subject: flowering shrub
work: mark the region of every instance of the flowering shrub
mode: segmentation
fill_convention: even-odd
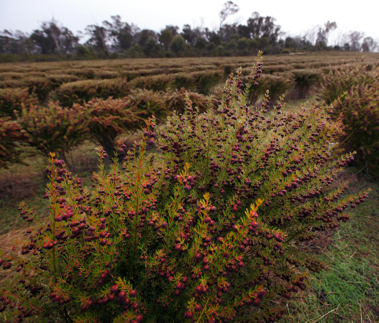
[[[344,125],[344,134],[339,141],[344,142],[344,148],[357,151],[357,162],[362,165],[367,165],[369,170],[378,173],[379,153],[379,72],[378,77],[374,83],[368,84],[364,82],[361,85],[352,87],[348,93],[336,100],[333,104],[332,116],[336,120],[342,113],[342,121]]]
[[[54,103],[52,102],[45,108],[38,106],[33,106],[23,109],[21,114],[17,121],[25,132],[27,139],[27,143],[31,146],[39,150],[43,155],[48,156],[49,152],[66,152],[84,141],[88,136],[87,118],[84,110],[76,109],[74,112],[69,109],[60,107],[58,102]]]
[[[339,124],[328,122],[327,108],[313,108],[309,114],[289,114],[282,111],[282,102],[277,103],[274,116],[268,117],[263,110],[247,107],[241,69],[236,75],[228,79],[219,107],[200,115],[187,98],[185,112],[169,117],[165,128],[157,129],[154,120],[148,119],[142,141],[135,144],[135,151],[128,151],[122,166],[115,157],[113,167],[107,173],[101,161],[99,172],[92,177],[93,189],[83,187],[81,179],[73,176],[65,169],[64,162],[51,156],[51,164],[46,170],[51,180],[44,198],[49,199],[50,223],[29,230],[30,239],[21,246],[23,258],[14,252],[2,256],[1,264],[4,269],[16,268],[16,274],[3,292],[2,305],[3,317],[9,322],[18,322],[27,317],[35,317],[40,322],[181,322],[276,322],[285,312],[279,301],[306,287],[305,267],[317,272],[325,266],[309,254],[304,253],[298,244],[313,237],[317,231],[335,228],[349,217],[345,209],[361,203],[367,198],[366,192],[342,196],[345,186],[328,188],[342,167],[352,159],[351,153],[334,160],[329,157],[328,145],[339,132]],[[262,65],[260,57],[248,79],[251,83],[259,80]],[[20,207],[22,217],[31,223],[36,216],[22,203]],[[151,141],[156,141],[160,154],[147,154],[145,147]],[[99,148],[100,161],[106,157],[104,150]]]
[[[20,144],[26,139],[24,133],[21,128],[16,122],[9,120],[9,118],[0,118],[0,139],[1,137],[0,146],[0,168],[6,167],[11,163],[20,162]]]
[[[48,79],[43,77],[29,77],[24,80],[25,83],[29,90],[30,95],[31,94],[35,94],[40,102],[44,102],[48,95],[57,85],[52,82]]]
[[[38,99],[33,95],[29,95],[28,89],[16,88],[9,88],[5,89],[0,89],[0,116],[8,116],[14,118],[16,117],[15,112],[20,111],[23,105],[28,106],[38,104]]]
[[[332,68],[328,74],[324,75],[323,80],[321,84],[321,88],[318,94],[318,100],[323,102],[326,104],[330,104],[340,97],[344,92],[349,91],[354,86],[358,86],[365,82],[368,86],[375,81],[378,77],[379,72],[379,68],[377,67],[371,70],[372,66],[370,68],[368,65],[360,64],[351,64],[353,65]]]

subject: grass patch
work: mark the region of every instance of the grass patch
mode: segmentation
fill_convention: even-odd
[[[340,226],[339,230],[331,237],[329,245],[317,248],[321,260],[328,264],[328,269],[318,274],[310,274],[310,281],[312,285],[303,295],[290,301],[287,305],[288,314],[284,322],[314,322],[320,318],[319,322],[379,322],[379,258],[379,184],[367,176],[356,177],[357,169],[351,168],[345,172],[344,179],[349,181],[349,192],[359,191],[371,187],[372,191],[367,201],[351,212],[353,218]]]

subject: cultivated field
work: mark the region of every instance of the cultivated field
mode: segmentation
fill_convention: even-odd
[[[159,126],[164,128],[167,118],[174,111],[183,112],[186,108],[186,92],[200,112],[217,108],[223,98],[223,86],[229,74],[241,66],[246,81],[256,57],[235,57],[209,58],[140,59],[8,64],[0,65],[0,128],[4,137],[0,143],[0,231],[0,248],[6,253],[10,252],[14,242],[23,239],[27,228],[36,224],[25,222],[17,209],[20,202],[26,202],[38,215],[36,219],[47,223],[49,212],[47,208],[49,201],[42,198],[49,180],[44,170],[48,164],[49,152],[54,151],[58,157],[64,159],[70,171],[81,178],[84,186],[90,187],[93,174],[99,166],[96,148],[101,144],[109,156],[114,154],[117,139],[126,146],[124,150],[131,149],[135,141],[141,140],[145,120],[154,115]],[[347,193],[352,194],[372,189],[365,204],[349,211],[352,218],[337,229],[318,232],[313,241],[306,241],[299,247],[323,260],[328,268],[320,273],[308,273],[307,280],[309,287],[286,301],[280,300],[286,311],[282,322],[379,322],[379,192],[378,178],[354,164],[340,173],[333,185],[337,188],[347,182]],[[322,104],[316,97],[324,78],[332,69],[358,65],[367,65],[368,71],[379,67],[379,53],[365,53],[363,57],[354,53],[327,53],[263,56],[263,76],[248,91],[248,106],[266,106],[270,115],[282,93],[289,112],[296,113],[305,107],[305,115],[313,104]],[[16,272],[0,270],[0,288]],[[104,159],[105,170],[111,170],[111,157]],[[153,144],[147,150],[153,154],[157,153]],[[6,321],[11,318],[0,315],[0,321]],[[265,97],[268,88],[271,99]]]

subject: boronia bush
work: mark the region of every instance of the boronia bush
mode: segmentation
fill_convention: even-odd
[[[27,88],[23,89],[24,88],[11,88],[7,89],[0,89],[0,115],[2,116],[16,118],[16,112],[21,110],[23,106],[25,107],[38,104],[38,100],[36,96],[30,95]]]
[[[113,155],[115,138],[119,135],[124,133],[133,132],[141,128],[146,118],[147,112],[138,110],[137,107],[131,104],[130,100],[124,99],[110,99],[106,100],[94,99],[83,104],[83,106],[78,105],[74,105],[72,109],[74,114],[77,111],[86,111],[84,118],[87,122],[90,136],[95,142],[100,143],[109,155]]]
[[[324,75],[321,85],[321,89],[318,94],[318,100],[323,102],[326,104],[330,104],[340,97],[344,92],[349,91],[354,86],[358,86],[364,83],[369,85],[377,80],[379,69],[378,67],[374,68],[368,66],[370,65],[356,63],[346,66],[332,68],[328,74]]]
[[[10,164],[16,162],[20,162],[21,145],[26,139],[25,133],[17,123],[13,121],[8,118],[0,118],[0,136],[1,140],[0,145],[0,168],[5,168]]]
[[[319,100],[328,103],[333,103],[334,108],[330,111],[333,119],[341,118],[344,128],[344,133],[339,140],[344,144],[340,145],[347,150],[357,150],[357,162],[363,166],[367,166],[367,170],[373,174],[377,175],[379,170],[378,164],[379,158],[379,101],[378,97],[379,89],[379,68],[376,66],[372,66],[361,64],[356,64],[346,68],[338,68],[332,71],[329,75],[325,76],[322,84],[322,88],[319,94]]]
[[[3,316],[9,322],[33,321],[50,322],[275,322],[284,315],[282,298],[288,298],[307,285],[305,267],[317,272],[325,266],[298,246],[302,241],[312,239],[317,231],[335,228],[349,217],[345,209],[361,204],[367,196],[366,192],[342,196],[346,186],[328,187],[341,170],[353,157],[349,154],[336,159],[329,157],[329,144],[339,132],[339,124],[329,123],[328,108],[313,108],[309,114],[289,114],[282,111],[282,102],[276,104],[273,118],[266,115],[265,110],[247,106],[241,69],[236,76],[230,76],[225,85],[225,92],[217,108],[200,115],[187,99],[185,113],[170,116],[164,128],[158,129],[154,120],[148,120],[142,141],[135,143],[135,151],[128,151],[122,166],[115,157],[114,164],[107,173],[102,160],[107,157],[103,149],[99,148],[100,170],[92,176],[93,188],[83,187],[81,179],[71,175],[65,168],[64,162],[51,156],[51,164],[46,170],[51,180],[44,198],[50,201],[49,223],[28,230],[29,238],[21,247],[21,256],[16,251],[1,255],[1,264],[4,269],[16,268],[13,279],[9,279],[1,300]],[[249,77],[249,82],[258,81],[262,65],[260,56]],[[36,217],[24,203],[20,207],[22,217],[31,223]],[[145,147],[149,141],[155,141],[159,150],[154,154],[147,153]]]
[[[361,85],[352,87],[349,92],[342,96],[333,103],[332,117],[336,119],[341,116],[344,127],[344,133],[340,140],[342,142],[345,149],[353,149],[357,151],[357,162],[362,166],[367,166],[367,170],[371,173],[377,175],[379,174],[379,85],[379,74],[376,82],[370,84],[362,83]]]
[[[46,108],[38,106],[32,106],[28,108],[24,108],[17,121],[24,131],[27,138],[26,143],[40,151],[43,155],[48,156],[51,151],[64,153],[81,143],[89,137],[88,132],[88,119],[83,109],[76,109],[74,112],[67,108],[62,108],[58,102],[50,102]]]

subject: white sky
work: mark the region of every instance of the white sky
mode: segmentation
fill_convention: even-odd
[[[199,26],[203,20],[204,27],[217,28],[219,24],[218,14],[227,0],[192,0],[188,1],[158,0],[0,0],[0,30],[8,29],[29,32],[39,27],[42,21],[50,20],[54,17],[62,25],[67,27],[76,34],[90,24],[100,24],[105,20],[110,20],[110,15],[120,15],[123,21],[135,24],[142,29],[146,28],[159,31],[169,24],[182,28],[184,24],[189,24],[193,27]],[[351,30],[364,32],[366,36],[370,36],[379,42],[379,0],[319,0],[315,1],[285,0],[263,0],[259,1],[245,0],[234,0],[241,10],[225,22],[233,23],[237,19],[244,24],[254,11],[259,12],[261,16],[271,16],[277,19],[277,24],[281,25],[282,30],[292,35],[300,34],[316,25],[329,21],[337,21],[338,29],[335,34]]]

